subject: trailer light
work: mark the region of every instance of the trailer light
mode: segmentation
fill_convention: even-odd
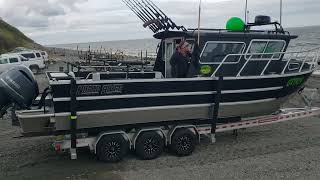
[[[58,153],[62,152],[61,151],[61,144],[60,143],[56,143],[55,146],[55,151]]]

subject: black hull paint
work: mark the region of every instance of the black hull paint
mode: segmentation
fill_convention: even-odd
[[[79,98],[77,110],[82,111],[107,110],[114,109],[147,107],[181,105],[209,104],[214,102],[215,94],[207,94],[216,90],[218,80],[199,80],[195,79],[190,81],[178,81],[165,81],[165,80],[149,82],[129,82],[131,81],[107,83],[90,83],[89,87],[83,87],[89,84],[78,84],[78,97],[86,97],[82,100]],[[226,78],[223,83],[221,103],[227,103],[247,101],[253,101],[274,98],[276,99],[285,97],[292,94],[301,88],[301,87],[311,74],[311,72],[303,74],[295,75],[294,74],[283,77],[276,76],[272,77],[267,76],[250,79],[234,79]],[[53,91],[55,113],[70,112],[69,105],[69,84],[51,84]],[[117,91],[113,91],[109,88],[107,92],[103,85],[109,85],[118,87]],[[109,99],[113,96],[118,96],[115,98]]]

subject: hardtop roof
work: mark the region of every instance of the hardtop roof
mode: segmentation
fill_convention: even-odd
[[[288,32],[278,33],[280,32],[270,31],[239,31],[231,31],[220,29],[201,29],[200,32],[200,37],[203,38],[233,38],[237,39],[240,38],[261,39],[294,39],[298,37],[299,36],[293,35],[292,35]],[[195,30],[181,31],[164,31],[154,34],[154,38],[159,39],[164,39],[178,37],[193,38],[197,38],[198,34],[198,29],[193,29]]]

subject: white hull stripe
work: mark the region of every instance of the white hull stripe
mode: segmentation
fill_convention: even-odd
[[[100,96],[93,96],[77,97],[77,100],[81,101],[82,100],[98,100],[115,99],[134,98],[153,97],[165,97],[180,96],[203,95],[207,95],[216,94],[216,91],[204,91],[202,92],[189,92],[169,93],[162,93],[144,94],[140,94],[120,95]],[[232,94],[239,93],[258,92],[269,91],[282,89],[284,87],[279,87],[259,88],[254,89],[250,89],[232,90],[226,90],[222,91],[222,94]],[[66,97],[62,98],[53,98],[54,103],[55,102],[70,101],[70,97]]]
[[[144,107],[134,108],[113,109],[107,110],[102,110],[84,111],[80,111],[76,113],[79,115],[83,115],[102,114],[107,113],[126,112],[144,111],[153,110],[173,109],[193,108],[197,108],[206,107],[208,108],[213,106],[215,104],[213,103],[209,104],[199,104],[183,105],[163,106]],[[267,102],[272,101],[277,99],[275,98],[269,98],[271,99],[267,99],[248,101],[243,101],[227,103],[220,103],[221,106],[240,105],[252,104],[259,103]],[[61,113],[55,113],[55,114],[56,117],[67,116],[71,114],[68,112],[65,112]]]
[[[175,81],[179,82],[188,81],[193,81],[214,80],[218,80],[218,77],[196,77],[194,78],[173,78],[153,79],[133,79],[127,80],[129,79],[110,80],[106,80],[94,81],[90,79],[91,80],[77,80],[77,84],[94,84],[113,83],[126,83],[143,82],[141,83],[148,82],[170,82]],[[224,80],[230,80],[251,79],[263,79],[278,78],[294,76],[302,75],[310,73],[311,73],[315,70],[309,70],[311,71],[306,71],[297,73],[287,74],[275,74],[271,75],[255,76],[249,76],[229,77],[224,77]],[[58,81],[50,80],[50,85],[59,85],[70,84],[70,80],[60,80]]]

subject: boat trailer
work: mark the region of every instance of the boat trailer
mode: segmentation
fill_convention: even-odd
[[[299,92],[307,106],[303,108],[290,108],[280,109],[276,114],[245,118],[229,123],[218,123],[217,119],[219,110],[219,103],[221,95],[221,88],[223,80],[223,77],[219,77],[219,81],[217,94],[218,94],[214,100],[214,107],[213,118],[211,119],[211,123],[199,125],[192,124],[160,126],[153,126],[140,128],[136,128],[128,132],[121,130],[102,131],[97,135],[90,136],[88,133],[77,133],[77,119],[75,89],[71,87],[71,109],[70,122],[71,134],[65,135],[57,135],[53,145],[57,153],[70,152],[71,159],[77,159],[77,148],[88,147],[92,153],[96,155],[99,160],[110,162],[120,161],[124,157],[128,150],[135,151],[138,156],[142,159],[153,159],[159,156],[163,150],[164,147],[168,147],[175,155],[182,156],[190,155],[193,151],[197,143],[200,143],[200,136],[205,136],[210,138],[212,143],[216,143],[216,133],[231,131],[236,135],[238,130],[253,127],[261,126],[281,122],[311,117],[320,115],[320,108],[316,107],[311,107],[312,99],[308,99],[303,93]],[[71,81],[71,85],[75,88],[75,81]],[[177,147],[180,145],[184,143],[184,146]],[[105,150],[101,150],[103,146]],[[317,89],[315,92],[318,93]],[[310,96],[312,97],[314,93]]]

